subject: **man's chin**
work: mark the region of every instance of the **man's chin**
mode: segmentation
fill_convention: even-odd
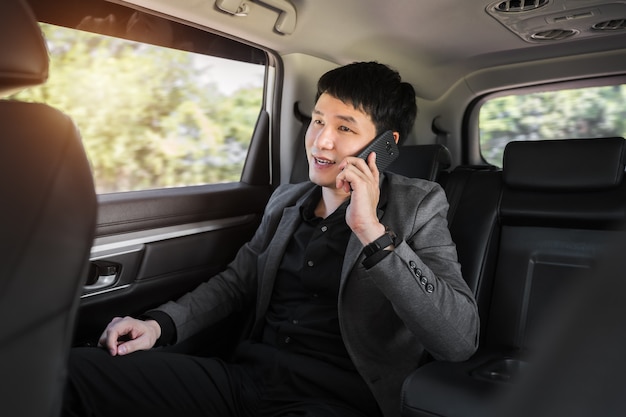
[[[331,188],[336,188],[336,184],[334,179],[330,180],[324,178],[320,178],[320,176],[318,175],[313,175],[309,174],[309,180],[315,184],[322,187]]]

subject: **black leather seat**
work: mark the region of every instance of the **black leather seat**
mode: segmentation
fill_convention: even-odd
[[[462,264],[468,258],[473,266],[463,271],[470,287],[475,291],[481,315],[481,344],[476,355],[464,363],[431,362],[416,371],[405,381],[402,416],[483,416],[490,411],[496,393],[507,391],[537,353],[546,348],[541,327],[560,311],[560,303],[572,289],[582,285],[595,285],[589,281],[596,265],[615,239],[622,234],[626,211],[626,183],[624,177],[626,142],[623,138],[603,138],[509,143],[505,151],[503,171],[464,170],[470,174],[452,172],[448,181],[452,216],[450,224]]]
[[[438,144],[425,144],[423,145],[405,145],[401,147],[398,158],[389,165],[387,171],[414,178],[419,178],[434,181],[439,180],[442,173],[450,167],[451,163],[451,156],[449,151],[444,145]]]
[[[626,334],[623,321],[626,314],[624,269],[626,271],[626,257],[622,254],[626,243],[626,234],[620,234],[600,261],[595,273],[586,275],[585,280],[564,300],[562,311],[548,322],[542,336],[545,347],[529,366],[516,387],[508,395],[500,397],[490,413],[491,417],[551,417],[555,416],[584,417],[594,416],[613,417],[626,415],[626,397],[624,393]]]
[[[0,167],[0,368],[3,383],[0,392],[0,402],[3,414],[9,416],[54,416],[58,414],[64,383],[65,370],[80,292],[87,271],[89,255],[95,229],[97,204],[91,172],[77,129],[68,117],[47,105],[5,100],[0,100],[0,153],[2,160]],[[23,0],[1,0],[0,5],[0,96],[4,97],[24,87],[41,83],[47,79],[48,63],[47,49],[36,21]]]

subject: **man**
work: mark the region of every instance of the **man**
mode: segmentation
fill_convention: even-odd
[[[260,228],[225,271],[208,280],[191,293],[147,313],[142,319],[114,318],[100,338],[101,349],[78,349],[72,354],[65,415],[277,416],[399,416],[402,380],[429,354],[436,359],[454,361],[467,359],[477,347],[479,325],[476,304],[461,275],[455,247],[447,228],[446,216],[448,205],[443,190],[435,183],[378,172],[373,153],[366,160],[355,157],[378,133],[391,129],[396,141],[407,136],[416,116],[415,92],[409,84],[402,82],[398,73],[379,63],[354,63],[328,72],[319,80],[317,98],[305,141],[311,182],[279,186],[269,201]],[[232,361],[169,354],[157,351],[137,352],[158,345],[178,342],[237,311],[255,308],[255,322],[248,339],[237,347]]]

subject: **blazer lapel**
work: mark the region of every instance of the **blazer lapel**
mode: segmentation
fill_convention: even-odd
[[[340,292],[341,292],[347,278],[355,265],[359,259],[363,248],[363,246],[356,236],[352,234],[349,239],[346,251],[342,268],[340,284]]]
[[[276,233],[269,246],[265,254],[266,258],[264,262],[263,269],[259,275],[259,286],[257,304],[257,317],[264,317],[265,313],[270,301],[273,287],[278,268],[291,237],[294,233],[300,222],[300,205],[284,208],[283,215],[276,230]]]

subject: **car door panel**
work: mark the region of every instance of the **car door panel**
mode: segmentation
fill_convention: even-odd
[[[170,191],[130,193],[118,196],[102,196],[98,234],[94,242],[91,255],[92,267],[83,292],[75,334],[75,345],[94,345],[105,325],[115,316],[137,315],[168,300],[178,297],[225,268],[241,246],[250,239],[258,225],[271,190],[268,186],[252,186],[244,184],[230,184],[199,187]]]

